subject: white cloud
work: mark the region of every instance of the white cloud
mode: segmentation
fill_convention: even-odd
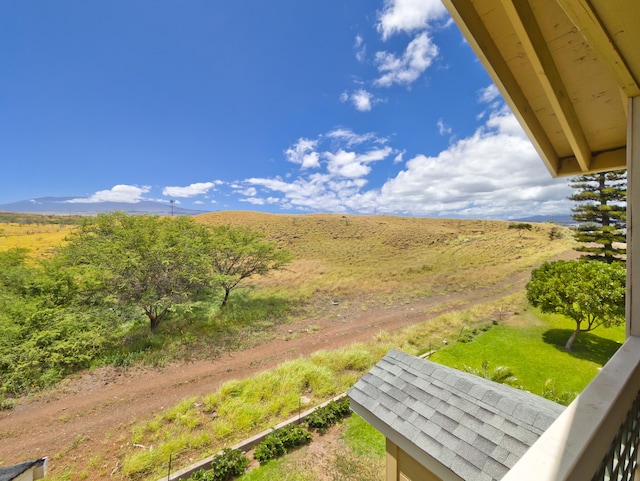
[[[425,31],[415,37],[409,44],[401,57],[397,57],[393,54],[388,52],[377,52],[375,56],[375,60],[378,70],[382,75],[374,81],[374,85],[384,87],[389,87],[395,84],[402,85],[407,85],[417,80],[422,73],[430,66],[433,60],[438,54],[438,48],[432,41]]]
[[[140,187],[136,186],[119,184],[113,187],[109,190],[105,190],[99,191],[86,198],[77,198],[66,201],[72,203],[89,203],[112,202],[135,203],[145,200],[143,194],[147,193],[151,190],[151,186],[144,186]]]
[[[255,205],[270,205],[277,204],[279,203],[281,199],[276,197],[261,198],[253,197],[247,197],[249,198],[240,199],[240,202],[246,202]]]
[[[438,130],[440,135],[446,135],[451,134],[452,130],[450,127],[446,126],[442,118],[437,121]]]
[[[559,207],[568,212],[569,203],[566,199],[571,192],[565,179],[554,180],[545,169],[535,150],[511,113],[504,109],[492,114],[484,127],[479,129],[470,137],[459,141],[435,157],[419,155],[408,161],[405,169],[380,188],[378,211],[434,216],[519,217],[558,212]]]
[[[238,194],[250,197],[256,196],[257,194],[257,190],[253,187],[250,187],[236,191]]]
[[[327,159],[327,171],[333,176],[351,178],[357,178],[366,176],[371,172],[371,168],[368,164],[376,161],[383,160],[391,154],[392,150],[389,146],[384,148],[372,150],[361,154],[351,151],[340,150],[336,153],[326,152],[323,154]]]
[[[346,212],[349,197],[358,195],[368,181],[365,177],[371,172],[373,163],[385,160],[396,153],[393,148],[385,145],[389,140],[371,132],[360,134],[345,128],[337,128],[313,140],[305,139],[303,143],[296,143],[300,148],[291,147],[287,152],[306,152],[310,145],[320,153],[319,167],[325,170],[310,173],[304,169],[300,170],[300,175],[292,180],[284,180],[280,177],[272,178],[251,178],[244,181],[245,186],[257,189],[257,195],[249,196],[241,201],[262,205],[267,202],[279,204],[280,208],[314,211]],[[279,197],[273,196],[277,192]]]
[[[346,148],[350,148],[354,146],[369,142],[372,142],[378,144],[384,144],[389,141],[386,138],[377,136],[376,134],[371,132],[364,134],[357,134],[350,129],[342,128],[337,128],[327,133],[326,136],[331,139],[343,143]]]
[[[392,35],[399,32],[403,32],[407,33],[428,27],[430,22],[441,18],[446,15],[446,10],[440,0],[385,0],[384,6],[379,15],[377,26],[378,31],[382,33],[382,38],[385,40]]]
[[[365,61],[366,57],[366,46],[364,43],[363,37],[359,35],[357,35],[355,40],[354,47],[356,59],[361,63]]]
[[[480,90],[479,93],[479,98],[480,102],[485,103],[490,103],[500,96],[500,93],[495,84],[492,84],[487,87]]]
[[[358,111],[370,111],[372,107],[373,94],[363,89],[359,89],[352,94],[352,101],[354,105]]]
[[[304,138],[300,138],[294,145],[285,151],[286,156],[289,161],[301,165],[303,169],[314,168],[319,168],[319,153],[315,151],[318,141]]]
[[[245,186],[256,188],[256,194],[243,201],[256,204],[277,203],[282,208],[307,211],[378,213],[440,217],[518,218],[541,214],[555,214],[569,211],[571,205],[567,198],[572,191],[565,179],[552,179],[515,118],[505,106],[499,109],[487,111],[486,121],[473,135],[457,141],[436,156],[416,155],[407,161],[399,172],[378,188],[366,190],[370,176],[378,161],[391,160],[395,163],[402,162],[405,152],[396,150],[382,142],[374,133],[357,134],[348,129],[337,129],[315,140],[314,147],[321,151],[320,164],[325,170],[306,175],[304,171],[294,180],[252,178],[244,181]],[[331,142],[330,148],[323,148],[327,141]]]
[[[343,92],[340,97],[340,101],[344,103],[350,101],[358,111],[365,112],[371,110],[373,105],[381,101],[380,99],[376,99],[374,95],[370,92],[364,89],[359,89],[351,93]]]
[[[207,194],[216,184],[212,182],[205,182],[203,183],[194,183],[187,186],[180,187],[178,186],[168,186],[163,189],[162,194],[166,196],[173,197],[179,197],[183,198],[194,197],[194,196]]]

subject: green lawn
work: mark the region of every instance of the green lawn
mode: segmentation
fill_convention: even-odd
[[[551,380],[555,385],[555,389],[557,393],[567,392],[580,393],[594,377],[598,371],[615,352],[624,340],[626,327],[601,328],[589,333],[581,333],[575,341],[572,352],[565,351],[563,347],[572,330],[572,323],[559,316],[551,316],[545,315],[534,309],[529,309],[520,314],[513,322],[497,326],[475,337],[472,342],[466,343],[457,342],[439,351],[430,357],[432,361],[460,369],[466,366],[479,368],[484,360],[488,361],[490,369],[499,366],[508,366],[518,378],[518,384],[529,391],[542,396],[546,380]]]

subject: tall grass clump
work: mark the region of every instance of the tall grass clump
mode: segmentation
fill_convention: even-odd
[[[350,388],[357,379],[388,351],[387,346],[383,350],[369,349],[364,343],[355,345],[335,351],[335,356],[326,351],[320,351],[309,358],[292,360],[248,378],[226,382],[216,391],[201,398],[189,398],[164,411],[151,420],[132,427],[130,443],[145,447],[126,455],[121,470],[133,479],[159,474],[171,454],[176,463],[190,455],[197,453],[203,457],[259,431],[275,424],[299,411],[304,410]]]

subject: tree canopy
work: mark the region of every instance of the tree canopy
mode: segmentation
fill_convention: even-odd
[[[40,268],[26,264],[25,249],[16,248],[0,253],[0,324],[2,331],[0,338],[0,402],[5,394],[11,395],[52,384],[71,372],[87,366],[96,355],[110,346],[115,336],[113,312],[93,306],[75,304],[75,284],[66,272],[46,267]]]
[[[562,314],[575,322],[575,328],[564,348],[571,350],[573,343],[580,332],[587,332],[603,326],[619,325],[625,321],[625,296],[626,274],[624,266],[620,263],[605,264],[600,262],[574,261],[557,261],[543,264],[532,272],[530,281],[526,287],[528,301],[535,307],[539,307],[543,313]]]
[[[243,280],[256,275],[264,275],[271,271],[284,268],[291,260],[291,254],[286,249],[279,249],[274,242],[265,241],[262,234],[243,227],[235,227],[228,225],[212,227],[213,234],[209,249],[209,254],[213,275],[213,281],[224,290],[222,306],[227,304],[230,292],[238,287]]]
[[[81,273],[82,282],[88,298],[93,298],[98,293],[104,301],[113,301],[121,305],[132,303],[142,308],[148,318],[151,330],[156,329],[174,303],[181,302],[208,286],[210,282],[205,246],[209,238],[207,228],[186,217],[174,218],[163,218],[155,216],[128,216],[123,213],[110,213],[87,219],[67,237],[68,242],[59,252],[61,262],[66,266],[74,268]]]
[[[627,250],[622,246],[626,241],[626,170],[613,171],[579,176],[571,179],[571,186],[578,191],[569,198],[579,204],[573,209],[572,217],[579,225],[575,233],[576,240],[582,244],[576,250],[585,253],[583,257],[592,260],[597,260],[609,263],[616,261],[623,260]]]

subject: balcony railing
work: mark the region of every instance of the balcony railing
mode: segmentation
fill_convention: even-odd
[[[640,337],[630,337],[589,385],[512,468],[502,481],[628,481],[634,480],[638,459],[638,444],[640,440]]]
[[[633,480],[636,470],[638,458],[638,444],[640,432],[640,424],[639,420],[640,412],[640,396],[637,396],[628,412],[626,417],[623,423],[620,427],[604,458],[601,462],[592,481],[625,480]]]

